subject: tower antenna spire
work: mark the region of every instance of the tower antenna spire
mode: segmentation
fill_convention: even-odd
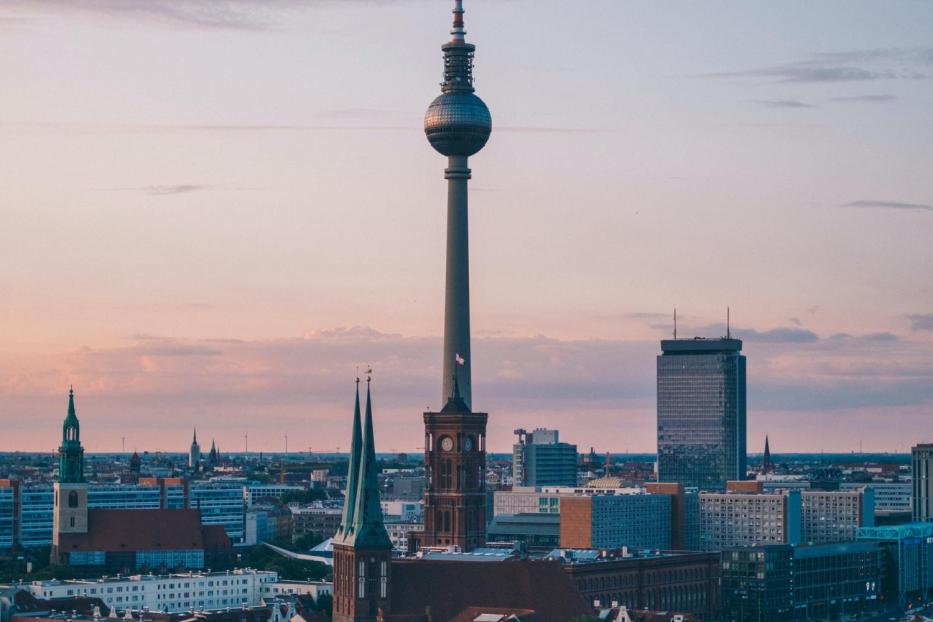
[[[730,307],[727,306],[727,332],[726,336],[728,340],[729,338],[730,340],[731,336]]]
[[[463,16],[464,12],[462,0],[455,0],[453,12],[453,27],[451,31],[452,41],[457,43],[461,43],[465,42],[465,36],[466,32],[464,28],[464,21]]]
[[[675,306],[673,316],[673,339],[676,340],[677,338],[677,310]]]

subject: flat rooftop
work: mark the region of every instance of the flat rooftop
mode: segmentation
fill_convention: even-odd
[[[53,579],[33,581],[29,584],[36,586],[77,585],[88,585],[106,583],[120,583],[129,581],[142,582],[176,579],[186,579],[215,578],[229,576],[275,575],[275,571],[268,571],[252,569],[238,569],[229,571],[180,573],[160,575],[145,574],[105,576],[95,579]]]
[[[740,352],[742,348],[742,341],[738,339],[728,338],[711,338],[695,337],[682,339],[661,340],[661,344],[662,352],[666,354],[698,354],[720,352]]]

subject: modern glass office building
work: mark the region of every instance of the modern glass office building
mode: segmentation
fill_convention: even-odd
[[[530,432],[520,429],[515,431],[520,441],[513,446],[513,486],[577,486],[577,445],[559,442],[559,431],[540,428]]]
[[[182,480],[169,479],[164,481],[134,484],[91,484],[88,488],[88,506],[92,509],[180,509],[189,507],[201,510],[203,525],[223,525],[232,541],[239,542],[243,540],[246,502],[251,496],[252,486],[241,481],[225,482],[198,482],[190,486],[190,503],[188,485]],[[51,486],[43,485],[15,487],[6,480],[0,480],[0,551],[16,545],[27,548],[49,546],[52,541],[54,494]],[[264,496],[270,496],[266,485]]]
[[[721,559],[721,591],[723,602],[723,618],[737,622],[784,622],[788,620],[842,620],[866,613],[879,611],[883,606],[884,554],[877,544],[866,542],[811,546],[770,545],[724,550]]]
[[[912,496],[913,520],[919,522],[933,522],[933,476],[931,476],[931,464],[933,464],[933,443],[919,444],[912,448],[913,495]]]
[[[44,546],[49,546],[52,541],[54,493],[51,486],[43,486],[27,487],[22,489],[21,497],[20,518],[20,545],[26,548]]]
[[[5,548],[11,548],[13,545],[13,539],[14,527],[16,519],[15,504],[16,499],[13,488],[0,486],[0,549]]]
[[[887,589],[890,599],[903,605],[910,603],[927,602],[933,597],[933,522],[917,522],[890,526],[860,528],[858,536],[859,541],[872,541],[878,543],[886,553],[887,573]]]
[[[744,479],[746,474],[746,358],[741,353],[742,341],[730,338],[714,339],[693,339],[661,340],[662,354],[657,357],[658,476],[660,482],[670,482],[707,490],[724,489],[727,481]]]
[[[200,510],[202,525],[223,525],[229,537],[234,543],[242,541],[244,534],[244,527],[246,504],[248,497],[248,488],[244,486],[242,482],[213,482],[192,486],[190,490],[190,504],[192,508]]]

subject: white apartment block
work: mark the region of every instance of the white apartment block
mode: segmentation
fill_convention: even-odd
[[[297,581],[281,580],[276,582],[264,583],[261,586],[261,593],[263,598],[298,595],[311,596],[317,602],[318,598],[323,595],[327,595],[332,596],[333,584],[328,582],[318,581]]]
[[[146,608],[151,611],[176,612],[194,610],[217,610],[235,607],[258,606],[265,586],[273,586],[279,583],[277,572],[243,569],[226,572],[173,574],[169,575],[140,575],[105,577],[95,580],[55,580],[35,581],[25,586],[36,598],[98,597],[108,606],[121,611],[128,609],[139,610]]]
[[[701,550],[716,551],[728,548],[772,544],[800,544],[801,512],[800,490],[779,492],[750,494],[730,492],[723,493],[705,492],[699,493],[698,521],[699,529],[698,545]]]
[[[852,483],[850,482],[840,484],[840,490],[855,490],[871,486],[874,491],[875,513],[879,514],[905,512],[911,512],[912,481],[908,478],[901,481],[891,482]]]
[[[810,544],[824,544],[851,541],[856,539],[860,527],[874,527],[874,491],[872,487],[853,490],[829,491],[819,491],[813,490],[801,491],[802,542]]]

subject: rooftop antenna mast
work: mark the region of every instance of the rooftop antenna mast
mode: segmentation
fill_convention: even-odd
[[[678,309],[674,308],[673,321],[673,339],[676,340],[677,338],[677,310]]]
[[[730,312],[730,309],[727,305],[727,331],[726,338],[731,340]]]

